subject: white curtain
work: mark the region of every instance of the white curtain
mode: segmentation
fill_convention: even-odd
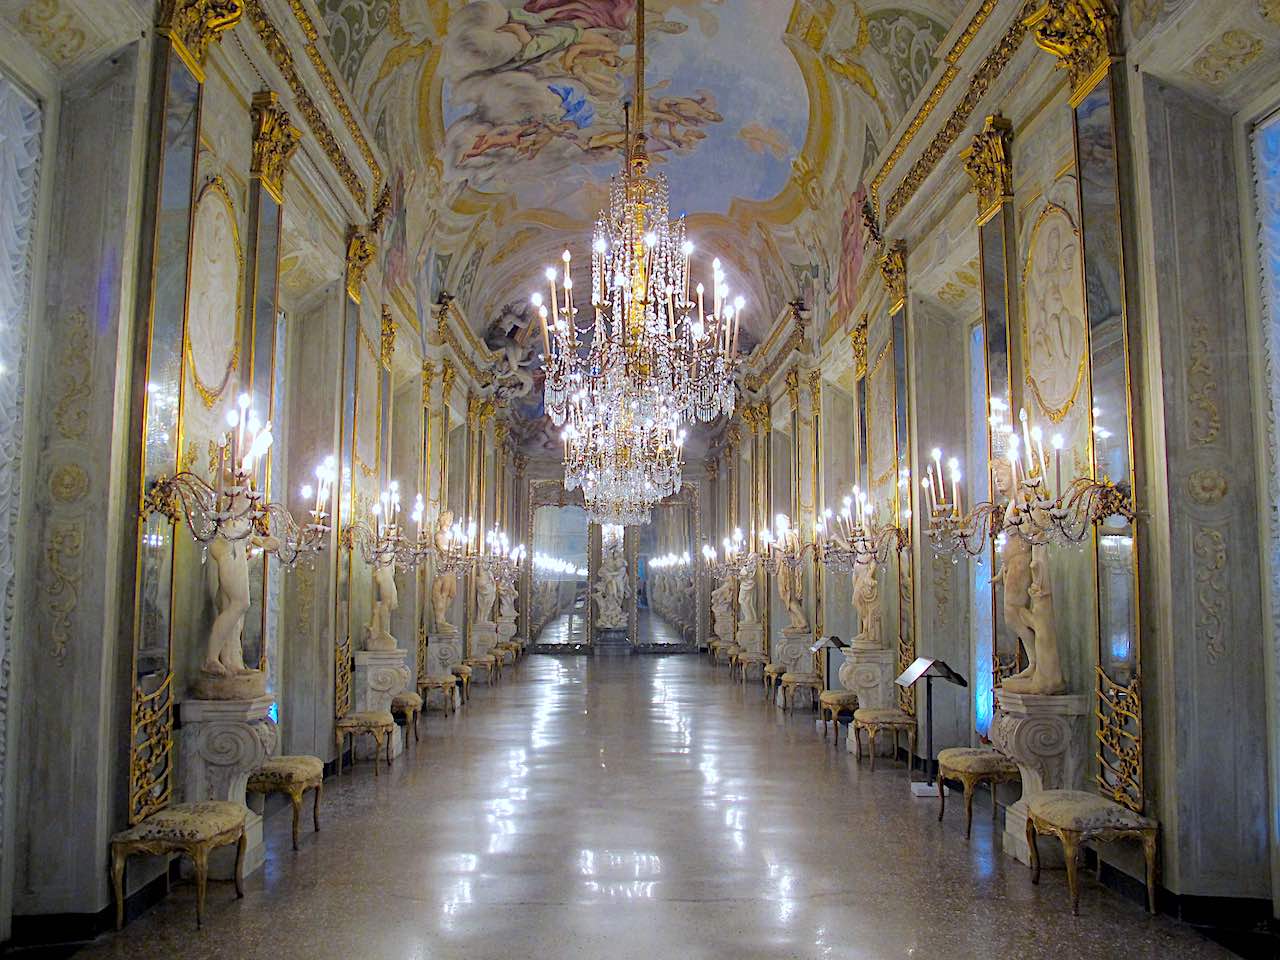
[[[31,261],[40,155],[41,108],[0,73],[0,603],[0,760],[0,810],[4,810],[5,752],[10,671],[10,642],[14,612],[15,548],[20,492],[24,388],[23,379],[29,317]],[[0,861],[8,853],[0,848]]]

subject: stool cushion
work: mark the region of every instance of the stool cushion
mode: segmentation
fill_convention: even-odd
[[[451,674],[456,677],[469,678],[472,674],[472,668],[469,666],[461,664],[451,666]]]
[[[828,689],[820,692],[819,699],[820,704],[844,708],[856,708],[858,704],[857,694],[852,691]]]
[[[390,712],[370,711],[349,713],[337,721],[338,729],[346,729],[385,726],[395,726],[395,721]]]
[[[821,679],[818,674],[810,672],[784,672],[781,679],[784,684],[821,684]]]
[[[757,663],[768,664],[768,655],[762,652],[742,651],[737,654],[739,663]]]
[[[423,699],[419,694],[408,691],[402,691],[393,698],[392,705],[393,710],[420,710],[423,705]]]
[[[488,667],[496,664],[496,658],[491,655],[481,656],[464,659],[464,665],[471,666],[479,666]]]
[[[1058,828],[1076,831],[1085,831],[1105,829],[1140,829],[1156,827],[1156,821],[1136,813],[1118,803],[1091,792],[1071,790],[1047,790],[1032,796],[1028,801],[1028,809],[1031,814]]]
[[[249,778],[250,785],[257,783],[264,786],[307,783],[323,779],[324,763],[317,757],[299,755],[297,756],[281,756],[269,758],[250,773]]]
[[[960,747],[945,749],[939,752],[937,759],[940,766],[958,772],[977,774],[1016,774],[1018,770],[1017,765],[1006,756],[993,749]]]
[[[875,708],[863,707],[856,710],[854,714],[855,722],[888,726],[914,726],[916,722],[915,718],[896,708],[888,707],[879,707]]]
[[[112,840],[126,842],[157,840],[167,840],[197,843],[208,840],[244,824],[248,810],[244,804],[233,801],[202,801],[193,803],[175,804],[152,814],[140,823],[115,835]]]
[[[453,668],[466,670],[466,674],[433,675],[429,675],[418,680],[418,686],[450,688],[456,686],[458,676],[470,676],[471,672],[469,667]]]
[[[785,664],[777,663],[769,663],[765,668],[765,674],[772,676],[781,676],[787,672],[787,668]]]

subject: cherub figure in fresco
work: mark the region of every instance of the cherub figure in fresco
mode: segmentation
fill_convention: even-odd
[[[655,151],[688,152],[707,136],[701,128],[709,124],[723,122],[723,115],[717,112],[715,97],[707,90],[698,90],[694,96],[665,96],[655,99],[649,112],[648,135]]]

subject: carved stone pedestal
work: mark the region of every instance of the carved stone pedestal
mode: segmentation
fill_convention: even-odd
[[[516,622],[514,618],[507,619],[499,618],[496,627],[496,632],[499,640],[503,642],[511,640],[514,637],[517,630]]]
[[[763,650],[764,641],[763,626],[757,622],[752,623],[739,623],[736,629],[735,641],[744,652],[759,652]]]
[[[246,786],[249,772],[274,753],[277,743],[277,727],[270,715],[275,697],[264,696],[249,700],[187,700],[180,704],[180,763],[183,803],[215,799],[246,803]],[[250,808],[245,827],[247,842],[244,871],[247,875],[260,868],[265,860],[260,803],[257,810]],[[219,879],[230,879],[234,877],[235,845],[215,851],[209,858],[209,876]]]
[[[1091,756],[1088,740],[1088,721],[1091,698],[1085,695],[1060,695],[1052,696],[1010,693],[997,690],[999,708],[995,711],[990,733],[993,744],[1018,764],[1022,780],[1022,796],[1006,809],[1003,849],[1025,864],[1030,861],[1025,837],[1028,799],[1040,791],[1054,789],[1079,789],[1082,785],[1084,771]],[[1040,859],[1048,865],[1062,862],[1057,845],[1043,844]]]
[[[357,651],[354,656],[355,666],[353,681],[356,712],[389,712],[393,697],[407,688],[412,678],[407,665],[407,651],[402,649],[387,651]],[[371,737],[357,737],[356,742],[357,757],[361,759],[372,759],[375,746]],[[397,757],[403,749],[403,737],[393,736],[391,740],[391,757]]]
[[[772,661],[785,663],[789,671],[807,673],[813,670],[813,659],[810,647],[813,642],[812,632],[808,627],[798,628],[786,627],[781,632],[782,639],[772,657]]]
[[[893,683],[896,669],[896,655],[894,651],[883,649],[861,649],[855,646],[845,650],[845,659],[839,671],[841,686],[857,694],[859,707],[876,708],[897,706],[896,689]],[[892,738],[881,738],[877,744],[879,755],[887,755],[892,752]],[[856,739],[850,738],[846,740],[847,752],[856,752]]]
[[[462,663],[463,657],[461,637],[457,630],[446,633],[433,633],[428,636],[426,674],[431,676],[448,674],[453,666]]]
[[[496,624],[492,623],[475,623],[470,626],[468,638],[469,657],[482,657],[490,654],[498,639]],[[488,677],[482,670],[473,674],[472,683],[488,683]]]

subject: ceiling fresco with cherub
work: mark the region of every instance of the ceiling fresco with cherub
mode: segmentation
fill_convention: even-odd
[[[424,316],[444,291],[451,295],[476,331],[501,353],[496,373],[532,397],[537,379],[523,304],[545,268],[566,246],[585,257],[590,227],[622,160],[623,100],[632,95],[634,0],[318,0],[336,68],[362,108],[388,165],[394,210],[381,250],[386,275],[404,308]],[[654,170],[669,177],[673,213],[685,212],[700,255],[721,257],[732,287],[747,298],[744,345],[760,341],[791,298],[804,297],[820,331],[844,324],[871,267],[860,212],[872,166],[936,66],[940,44],[958,15],[961,0],[894,0],[882,5],[844,0],[646,0],[646,135]]]

